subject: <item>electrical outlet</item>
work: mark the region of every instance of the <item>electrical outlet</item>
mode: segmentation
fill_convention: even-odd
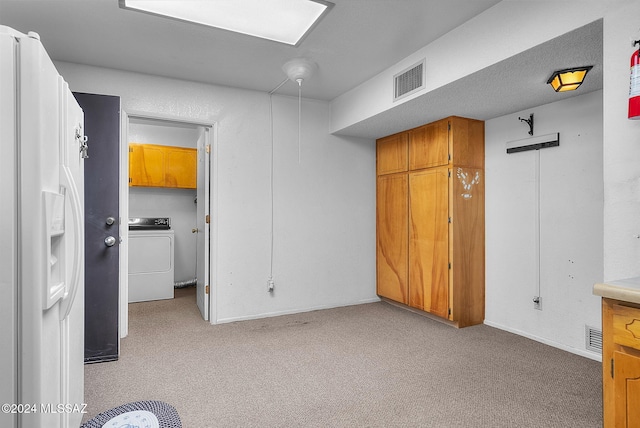
[[[533,298],[534,308],[534,309],[541,310],[542,310],[541,303],[541,298],[540,296],[536,296]]]

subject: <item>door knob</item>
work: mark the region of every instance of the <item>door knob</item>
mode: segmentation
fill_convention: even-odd
[[[192,231],[192,233],[198,233],[199,231],[199,229],[197,228],[193,228]]]
[[[116,238],[112,236],[109,236],[104,239],[104,242],[107,247],[111,247],[115,245],[116,241]]]
[[[110,216],[108,217],[107,217],[106,221],[106,225],[110,226],[114,224],[115,222],[115,218]]]

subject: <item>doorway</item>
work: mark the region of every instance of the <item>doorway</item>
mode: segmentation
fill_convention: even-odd
[[[131,218],[149,218],[168,219],[172,243],[173,289],[193,287],[195,291],[194,303],[205,321],[210,319],[211,238],[210,217],[211,162],[214,124],[190,122],[174,118],[122,112],[122,172],[124,184],[121,188],[122,222],[127,221]],[[128,334],[128,306],[132,296],[139,295],[138,283],[135,274],[138,267],[139,243],[141,231],[131,232],[123,226],[122,241],[123,250],[120,313],[122,329],[121,338]],[[147,156],[142,170],[149,180],[145,182],[138,179],[135,168],[140,169],[140,157],[134,159],[140,149],[146,150]],[[193,175],[193,163],[196,171]]]

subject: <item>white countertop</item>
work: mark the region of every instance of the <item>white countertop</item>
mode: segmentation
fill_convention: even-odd
[[[593,294],[612,299],[640,304],[640,277],[630,278],[610,281],[595,284],[593,288]]]

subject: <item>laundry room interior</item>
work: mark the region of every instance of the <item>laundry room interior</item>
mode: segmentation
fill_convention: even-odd
[[[129,212],[129,303],[173,298],[175,289],[195,288],[196,283],[198,254],[205,248],[198,248],[197,205],[197,174],[204,173],[197,166],[197,143],[201,130],[197,125],[153,119],[130,117],[128,122],[129,194],[128,198]]]

